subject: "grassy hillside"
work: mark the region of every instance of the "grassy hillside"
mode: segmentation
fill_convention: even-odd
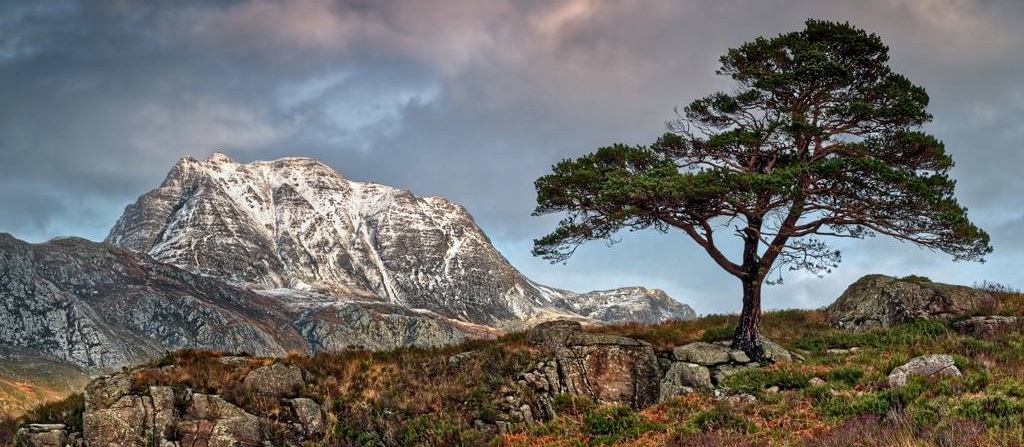
[[[402,349],[383,353],[356,352],[308,357],[295,355],[285,359],[311,372],[303,394],[323,403],[329,413],[327,437],[318,445],[359,446],[386,445],[417,446],[581,446],[604,445],[641,446],[753,446],[776,445],[809,446],[1024,446],[1024,334],[1018,331],[987,341],[957,334],[946,321],[920,322],[889,329],[854,334],[828,328],[820,311],[779,311],[765,314],[764,329],[766,336],[808,357],[806,362],[744,371],[726,380],[728,388],[756,395],[757,402],[729,406],[708,396],[691,395],[637,412],[621,407],[600,407],[584,400],[564,398],[555,401],[560,414],[555,420],[501,436],[474,427],[474,420],[493,421],[502,396],[514,386],[517,373],[527,370],[541,353],[514,334],[500,339],[435,350]],[[228,370],[215,353],[186,351],[168,357],[154,364],[175,364],[181,367],[163,372],[149,370],[135,374],[136,386],[167,384],[222,394],[230,401],[272,418],[276,409],[246,393],[239,380],[247,370],[280,360],[253,358],[245,368]],[[590,330],[622,334],[646,340],[663,350],[693,341],[727,339],[736,318],[732,316],[710,316],[697,321],[649,326],[632,325],[596,328]],[[915,356],[933,353],[953,354],[964,377],[938,380],[917,379],[901,390],[889,390],[885,376],[895,367]],[[72,424],[80,412],[81,398],[75,395],[70,400],[37,409],[20,420],[64,420]],[[1022,315],[1024,295],[1008,292],[999,294],[1003,304],[999,313]],[[851,354],[828,354],[827,348],[860,348]],[[472,350],[461,362],[450,362],[449,356]],[[825,386],[808,386],[813,376],[826,380]]]
[[[3,352],[0,358],[0,414],[19,415],[32,408],[43,403],[62,399],[82,389],[88,381],[88,375],[83,371],[66,363],[55,360],[28,355],[23,352]]]

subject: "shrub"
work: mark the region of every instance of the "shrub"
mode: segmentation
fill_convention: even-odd
[[[1000,283],[985,280],[980,282],[975,282],[972,286],[973,288],[996,294],[1022,294],[1021,290],[1012,286]]]
[[[921,284],[922,283],[931,283],[932,281],[931,279],[925,276],[913,275],[910,275],[900,278],[901,281]]]
[[[595,406],[593,400],[586,396],[576,396],[569,394],[559,394],[554,397],[552,405],[555,412],[560,415],[575,416],[581,416],[587,414],[593,410]]]
[[[0,413],[0,446],[13,445],[18,424],[16,418],[6,413]]]
[[[722,405],[718,405],[711,409],[697,414],[694,418],[689,421],[689,426],[696,431],[710,432],[711,431],[721,431],[744,434],[752,433],[757,429],[754,425],[741,415],[736,413],[734,409],[730,407]]]
[[[1024,426],[1024,400],[1001,393],[985,395],[979,398],[962,401],[956,410],[956,414],[965,418],[981,421],[990,426]]]
[[[701,340],[707,342],[713,342],[732,339],[735,331],[735,326],[717,326],[705,329],[701,336]]]
[[[656,428],[653,424],[648,424],[636,413],[628,407],[619,405],[615,406],[597,408],[589,412],[584,419],[585,433],[591,437],[592,443],[601,445],[606,444],[612,444],[622,441],[633,439],[646,432]]]
[[[42,404],[34,408],[21,417],[22,423],[58,423],[67,425],[69,432],[82,431],[82,418],[85,406],[83,393],[75,393],[61,400]]]
[[[864,371],[855,367],[843,367],[831,371],[828,375],[829,381],[841,383],[851,387],[857,384],[857,383],[864,375]]]
[[[725,379],[723,384],[733,390],[749,393],[758,393],[768,387],[777,386],[783,390],[804,388],[811,377],[809,373],[787,369],[776,369],[753,368],[743,370]]]
[[[822,415],[841,419],[853,416],[870,415],[882,416],[889,412],[891,408],[889,401],[876,394],[872,393],[855,396],[847,396],[843,395],[835,396],[821,396],[814,404],[815,409]]]

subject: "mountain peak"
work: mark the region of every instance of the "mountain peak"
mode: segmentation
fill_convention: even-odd
[[[234,163],[234,161],[221,151],[216,151],[208,157],[205,161],[207,163]]]

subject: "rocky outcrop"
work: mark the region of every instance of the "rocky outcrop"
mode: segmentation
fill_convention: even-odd
[[[142,386],[133,382],[133,373],[113,375],[95,380],[87,387],[82,439],[87,447],[142,446],[179,447],[184,446],[224,447],[278,445],[284,440],[294,443],[318,439],[324,432],[324,416],[320,405],[311,399],[302,397],[285,398],[304,386],[301,370],[291,365],[277,364],[252,370],[246,377],[245,386],[264,399],[259,402],[263,411],[274,414],[272,418],[228,401],[222,396],[162,385]]]
[[[657,364],[657,359],[650,344],[623,336],[608,334],[590,334],[581,332],[568,337],[564,347],[554,352],[559,366],[559,373],[567,392],[574,395],[589,396],[596,402],[627,405],[633,408],[643,408],[656,402],[658,397],[658,381],[660,374]]]
[[[826,311],[828,322],[835,327],[860,330],[890,326],[920,320],[951,318],[968,315],[979,310],[995,308],[995,298],[989,293],[968,287],[936,283],[925,278],[911,277],[899,279],[882,275],[868,275],[853,283]]]
[[[719,389],[727,378],[747,368],[756,368],[762,366],[759,362],[753,362],[745,352],[729,348],[729,342],[697,342],[677,347],[672,351],[671,356],[663,357],[663,364],[667,366],[667,371],[661,381],[660,401],[665,401],[678,396],[696,392],[711,393]],[[761,337],[760,342],[766,359],[776,363],[788,363],[794,361],[793,354],[770,340]]]
[[[933,377],[950,376],[958,377],[962,375],[960,371],[955,364],[953,357],[949,355],[932,354],[916,357],[904,364],[894,369],[888,376],[888,383],[891,388],[899,388],[905,386],[910,377],[915,376]]]
[[[527,399],[513,393],[508,395],[509,408],[501,422],[506,425],[526,422],[521,415],[530,414],[533,420],[547,420],[554,417],[553,398],[562,393],[603,403],[625,405],[638,409],[682,395],[698,392],[714,395],[723,399],[734,397],[729,391],[721,388],[722,380],[742,370],[762,366],[752,361],[741,351],[730,349],[727,342],[719,343],[698,342],[678,347],[666,356],[658,358],[649,343],[618,335],[584,332],[580,323],[573,321],[551,321],[536,326],[525,334],[527,341],[549,353],[551,358],[538,362],[534,369],[521,375],[517,384],[531,397]],[[779,362],[794,362],[794,355],[766,338],[761,340],[767,358]],[[519,407],[527,401],[533,402],[535,406]],[[745,401],[744,396],[732,400]]]
[[[999,338],[1019,331],[1023,328],[1021,322],[1017,316],[994,316],[977,316],[954,322],[952,325],[954,329],[963,334],[981,338]]]

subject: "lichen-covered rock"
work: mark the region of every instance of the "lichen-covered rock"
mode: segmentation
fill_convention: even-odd
[[[905,386],[908,380],[912,376],[923,376],[927,377],[950,376],[961,376],[961,372],[956,366],[953,357],[949,355],[932,354],[917,357],[894,369],[888,376],[888,383],[891,388],[899,388]]]
[[[791,353],[780,345],[764,337],[758,337],[759,341],[762,348],[764,357],[774,363],[790,363],[794,361],[793,354]]]
[[[962,334],[985,338],[995,338],[1020,331],[1022,327],[1021,321],[1015,316],[994,316],[977,316],[958,321],[953,323],[953,328]]]
[[[296,415],[299,423],[303,426],[306,433],[312,436],[318,436],[323,434],[324,430],[324,421],[323,412],[320,406],[314,400],[307,398],[296,398],[289,401],[289,402]]]
[[[16,434],[16,447],[64,447],[68,439],[67,427],[63,424],[28,424],[18,430]]]
[[[550,352],[555,358],[550,362],[539,362],[536,370],[523,374],[521,384],[542,395],[540,412],[531,416],[548,418],[554,415],[549,400],[555,395],[565,393],[577,396],[585,396],[597,402],[628,405],[634,408],[643,408],[657,401],[660,391],[661,372],[651,344],[623,336],[582,332],[580,322],[561,320],[538,324],[526,333],[526,337],[529,342]]]
[[[756,368],[762,366],[758,363],[754,362],[748,363],[738,363],[718,365],[711,370],[711,377],[714,384],[721,386],[727,378],[745,369],[752,368]]]
[[[305,385],[302,370],[296,366],[283,363],[275,363],[275,364],[258,368],[253,370],[247,374],[243,381],[244,385],[251,388],[256,392],[260,394],[277,397],[294,397]]]
[[[560,348],[565,347],[567,338],[571,335],[582,331],[582,326],[580,322],[572,320],[554,320],[541,323],[534,326],[526,332],[525,336],[527,341],[534,345],[543,347],[552,352]]]
[[[177,431],[181,433],[182,445],[204,445],[212,447],[261,446],[264,438],[262,428],[266,422],[255,416],[215,395],[192,394],[186,405],[186,415],[188,419],[180,422],[177,427]]]
[[[555,351],[560,375],[563,379],[563,385],[570,394],[589,397],[598,402],[627,405],[635,409],[644,408],[658,401],[661,375],[653,349],[649,343],[622,336],[607,334],[596,334],[577,332],[567,336],[564,346]]]
[[[154,410],[151,397],[140,395],[125,395],[109,405],[100,407],[90,404],[88,400],[86,410],[83,417],[84,437],[87,445],[91,447],[113,447],[143,445],[156,445],[156,441],[163,437],[163,433],[157,433],[153,418]]]
[[[666,401],[674,397],[692,392],[710,393],[715,389],[711,379],[711,374],[708,368],[697,364],[682,362],[674,362],[664,376],[661,382],[659,401]]]
[[[920,320],[950,318],[967,315],[980,309],[994,308],[996,299],[989,293],[968,287],[936,283],[924,278],[912,277],[900,279],[882,275],[868,275],[853,283],[826,311],[828,322],[835,327],[859,330],[889,326]]]
[[[685,362],[708,366],[723,364],[730,362],[732,350],[725,346],[719,344],[703,342],[697,342],[674,348],[673,353],[674,359],[679,362]]]

